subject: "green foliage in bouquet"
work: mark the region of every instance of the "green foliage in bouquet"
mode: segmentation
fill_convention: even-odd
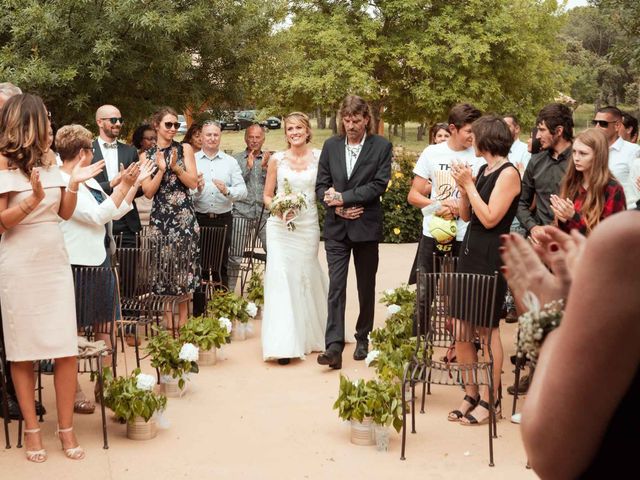
[[[407,151],[401,148],[395,148],[393,157],[391,178],[386,191],[382,197],[382,205],[384,213],[383,228],[383,243],[410,243],[417,242],[421,237],[423,216],[420,210],[410,205],[407,200],[413,177],[413,170],[418,157],[417,153]]]
[[[339,395],[333,406],[333,408],[338,410],[338,414],[341,419],[348,421],[354,420],[362,422],[365,417],[371,417],[373,413],[373,403],[368,397],[368,392],[366,382],[361,379],[352,381],[346,376],[340,375]]]
[[[403,424],[402,415],[402,406],[401,385],[400,383],[382,379],[384,380],[371,380],[366,383],[367,395],[368,400],[371,401],[373,422],[378,425],[393,426],[396,431],[400,432]]]
[[[208,304],[208,314],[216,318],[225,317],[232,321],[236,320],[242,323],[247,323],[250,317],[246,309],[248,301],[233,292],[216,291],[213,297]]]
[[[401,306],[408,304],[415,305],[416,301],[416,291],[406,284],[404,284],[394,289],[389,289],[383,292],[383,294],[379,301],[381,303],[387,306],[394,304]]]
[[[114,378],[110,368],[108,367],[104,369],[105,394],[104,398],[105,406],[112,410],[118,418],[128,422],[133,422],[136,417],[141,417],[148,422],[155,412],[165,410],[168,399],[163,395],[154,393],[152,389],[142,389],[137,386],[138,382],[137,376],[141,373],[140,369],[134,370],[129,376]]]
[[[208,351],[215,347],[219,348],[226,343],[230,335],[225,327],[221,325],[217,318],[206,316],[190,317],[180,330],[180,339],[182,343],[191,343],[195,345],[202,351]]]
[[[150,339],[145,349],[151,358],[151,366],[158,369],[162,375],[169,375],[175,378],[179,378],[179,388],[183,388],[185,383],[183,377],[184,373],[198,373],[199,369],[196,361],[191,361],[180,359],[180,352],[183,342],[175,338],[167,331],[158,329],[153,326],[154,334]]]
[[[247,300],[253,302],[258,306],[264,305],[264,290],[263,269],[256,267],[253,272],[248,282],[247,287]]]

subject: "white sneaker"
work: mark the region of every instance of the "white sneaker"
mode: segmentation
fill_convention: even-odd
[[[521,422],[521,413],[517,413],[511,416],[511,423],[518,424],[522,423]]]

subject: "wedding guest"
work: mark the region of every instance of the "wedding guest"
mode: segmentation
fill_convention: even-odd
[[[562,182],[559,195],[551,195],[551,207],[560,228],[568,232],[575,229],[586,236],[605,218],[615,213],[626,209],[625,193],[621,185],[615,180],[608,167],[609,150],[606,137],[601,131],[592,128],[581,133],[574,140],[572,154],[572,161],[568,167]]]
[[[268,215],[264,210],[263,197],[264,188],[267,172],[267,166],[272,152],[262,150],[265,139],[265,132],[263,127],[258,124],[254,124],[246,128],[244,138],[247,149],[234,156],[240,167],[247,190],[246,198],[235,201],[233,207],[233,216],[253,220],[261,219],[258,228],[258,234],[265,252],[267,251],[266,226]],[[242,260],[241,256],[229,255],[229,288],[233,292],[238,276],[239,268]],[[233,231],[234,238],[241,233]],[[245,230],[244,235],[249,235],[251,232]],[[241,239],[242,244],[246,243]]]
[[[635,144],[638,142],[638,122],[637,118],[626,112],[622,112],[622,118],[621,123],[619,127],[619,133],[620,137],[629,142]]]
[[[185,143],[189,144],[192,148],[195,153],[202,149],[202,124],[194,122],[188,129],[181,143]]]
[[[500,235],[509,233],[511,224],[515,216],[521,189],[518,169],[507,159],[513,139],[508,127],[503,119],[495,116],[484,116],[474,122],[472,128],[475,151],[485,159],[486,164],[480,167],[475,182],[471,167],[455,162],[452,166],[452,175],[460,192],[459,211],[461,219],[470,222],[463,241],[465,247],[460,251],[457,272],[492,275],[503,265],[499,253]],[[476,385],[465,385],[466,394],[460,408],[449,413],[449,421],[459,421],[463,425],[480,425],[489,422],[489,388],[479,393]],[[491,331],[491,349],[493,356],[493,384],[496,415],[500,412],[500,389],[503,352],[499,328],[501,309],[496,306],[493,318],[489,319]],[[474,344],[470,342],[456,341],[457,362],[464,364],[477,362],[478,354]],[[498,279],[493,305],[500,305],[506,294],[507,283],[501,274]],[[488,328],[481,328],[479,334],[488,337]],[[463,309],[459,318],[464,322],[466,313]]]
[[[15,85],[9,82],[2,82],[0,85],[0,110],[3,106],[7,100],[13,96],[22,94],[22,90]]]
[[[164,295],[180,295],[193,294],[199,283],[199,226],[196,220],[193,200],[189,190],[197,188],[197,171],[192,147],[188,144],[181,144],[173,140],[181,123],[177,122],[177,113],[171,107],[162,107],[152,115],[152,123],[157,135],[157,145],[140,155],[140,162],[149,159],[158,167],[152,177],[144,180],[142,185],[145,196],[153,199],[153,203],[150,218],[149,232],[151,236],[169,237],[178,252],[189,266],[184,285],[172,285],[159,282],[154,285],[154,293]],[[179,302],[179,327],[186,323],[188,311],[188,302]],[[164,315],[171,318],[173,313],[167,310]],[[174,325],[171,319],[166,325]]]
[[[547,241],[535,249],[520,237],[512,234],[505,238],[504,260],[506,269],[505,274],[514,292],[530,290],[538,298],[542,307],[552,300],[567,299],[560,327],[548,334],[539,352],[536,374],[522,412],[522,437],[530,465],[540,478],[551,479],[582,478],[596,479],[624,476],[635,470],[636,444],[632,440],[640,429],[640,417],[637,412],[640,396],[640,324],[637,320],[637,313],[640,309],[640,297],[636,294],[640,289],[640,257],[626,253],[640,250],[640,212],[629,211],[605,219],[587,240],[575,232],[569,235],[551,227],[545,227]],[[589,420],[585,421],[585,399],[588,399]],[[585,355],[585,346],[589,346],[591,352]]]
[[[156,145],[157,139],[155,129],[151,125],[147,124],[143,124],[137,127],[132,136],[132,145],[137,149],[138,155],[142,153],[147,151]]]
[[[83,267],[92,266],[107,268],[111,266],[111,257],[115,252],[115,244],[112,233],[112,221],[120,218],[133,208],[132,204],[142,181],[151,173],[146,168],[141,175],[137,161],[128,167],[121,177],[121,181],[113,190],[110,196],[106,195],[96,180],[91,179],[79,184],[76,207],[71,218],[60,224],[69,258],[73,270]],[[75,168],[89,165],[93,156],[92,133],[80,125],[69,125],[63,127],[57,132],[56,139],[63,165],[60,170],[64,182],[68,183]],[[99,323],[108,323],[114,310],[113,300],[115,293],[115,278],[110,274],[100,279],[105,281],[89,285],[76,285],[76,299],[87,296],[91,298],[104,300],[95,302],[99,308],[88,312],[81,308],[76,308],[76,314],[80,316],[77,323],[85,329]],[[93,413],[95,406],[78,387],[74,407],[74,413]],[[110,335],[103,333],[95,333],[96,340],[104,340],[108,348],[112,348]],[[110,363],[110,357],[103,357],[103,363]],[[104,326],[101,331],[106,332]]]
[[[429,143],[433,145],[445,142],[450,138],[451,134],[448,123],[435,123],[430,130]]]
[[[528,145],[520,140],[521,127],[518,118],[513,114],[508,114],[503,117],[503,120],[507,123],[513,139],[513,143],[510,149],[508,158],[510,162],[516,166],[521,176],[522,176],[531,157],[531,154],[528,150]]]
[[[78,348],[77,338],[73,278],[58,219],[69,220],[76,206],[79,184],[97,175],[105,167],[103,162],[84,167],[75,167],[67,186],[47,149],[48,115],[45,105],[39,97],[27,94],[13,96],[8,100],[0,113],[0,231],[3,235],[0,245],[0,297],[2,305],[7,360],[11,361],[12,374],[25,426],[26,457],[31,462],[42,463],[48,458],[43,446],[35,410],[33,360],[55,358],[54,374],[58,420],[58,435],[66,456],[75,460],[84,458],[86,452],[79,446],[73,430],[73,407],[77,373],[76,359]]]

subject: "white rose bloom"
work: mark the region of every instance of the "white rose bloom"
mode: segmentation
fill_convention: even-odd
[[[233,326],[231,321],[228,318],[224,317],[220,317],[219,319],[219,323],[226,328],[228,333],[231,333],[232,329]]]
[[[368,368],[372,362],[376,360],[380,353],[378,350],[373,350],[368,353],[366,358],[365,359],[365,363]]]
[[[258,309],[255,303],[251,302],[249,302],[246,307],[245,309],[248,314],[253,318],[257,315]]]
[[[190,343],[186,343],[182,345],[179,355],[180,360],[193,361],[198,361],[198,352],[199,354],[198,348],[194,345]]]
[[[384,292],[386,295],[390,295],[394,294],[395,290],[393,289],[388,289]]]
[[[401,307],[395,304],[392,304],[387,307],[387,317],[388,317],[399,312],[401,309]]]
[[[156,383],[156,379],[155,376],[141,373],[136,376],[137,381],[136,383],[136,387],[141,390],[148,390],[148,391],[152,390]]]

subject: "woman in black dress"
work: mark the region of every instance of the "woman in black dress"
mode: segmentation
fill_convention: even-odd
[[[452,165],[452,173],[461,194],[459,202],[460,218],[470,222],[460,250],[458,272],[492,275],[502,267],[499,250],[500,246],[500,235],[508,234],[517,209],[521,182],[517,168],[507,160],[512,141],[508,127],[502,118],[495,116],[484,116],[474,122],[472,128],[475,137],[474,144],[477,155],[482,156],[488,163],[480,168],[475,183],[469,166],[457,164]],[[488,388],[479,395],[477,386],[470,385],[465,387],[466,395],[459,409],[449,413],[449,421],[459,421],[464,425],[478,425],[487,423],[489,419]],[[503,351],[498,327],[501,313],[501,308],[494,308],[494,316],[486,322],[492,328],[491,346],[494,362],[493,371],[497,414],[500,409],[498,392],[503,358]],[[459,363],[472,363],[477,361],[477,352],[472,342],[456,342],[456,352]],[[495,296],[495,304],[499,305],[506,295],[507,283],[500,273]],[[464,321],[465,313],[460,312],[460,318]]]

